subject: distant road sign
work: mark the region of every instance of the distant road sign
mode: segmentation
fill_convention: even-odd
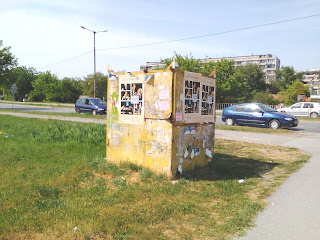
[[[15,83],[11,86],[11,92],[12,94],[16,94],[17,92],[17,87]]]

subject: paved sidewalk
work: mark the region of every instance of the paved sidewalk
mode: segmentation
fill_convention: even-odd
[[[242,240],[320,240],[320,134],[306,133],[297,133],[285,135],[280,135],[251,133],[230,131],[216,130],[216,137],[240,141],[261,143],[295,147],[299,148],[312,155],[311,159],[297,172],[291,175],[269,199],[270,204],[258,215],[255,223],[256,226],[248,231],[247,236],[237,239]]]

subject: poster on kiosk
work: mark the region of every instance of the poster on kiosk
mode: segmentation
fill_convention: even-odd
[[[212,78],[202,76],[202,75],[190,72],[185,72],[184,77],[184,94],[183,99],[184,107],[183,118],[185,123],[198,123],[204,122],[206,123],[210,122],[214,122],[215,104],[215,80]]]

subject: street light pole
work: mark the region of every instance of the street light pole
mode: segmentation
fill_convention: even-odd
[[[94,99],[96,96],[96,57],[95,42],[95,36],[96,32],[94,30],[93,34],[94,32]]]
[[[93,33],[94,35],[94,97],[96,97],[96,56],[95,41],[95,37],[96,33],[102,32],[106,32],[109,30],[99,31],[94,31],[87,28],[83,26],[81,26],[81,28],[89,31]]]

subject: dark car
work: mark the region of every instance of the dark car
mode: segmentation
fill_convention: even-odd
[[[295,127],[298,125],[298,121],[296,117],[292,115],[285,113],[278,112],[266,105],[259,103],[244,103],[242,104],[238,104],[228,107],[223,110],[222,120],[228,125],[232,125],[237,124],[237,125],[258,126],[269,127],[273,129]]]
[[[106,114],[107,105],[105,101],[98,98],[81,98],[77,100],[75,104],[75,110],[77,113],[86,112],[94,114],[92,115],[101,114]]]

